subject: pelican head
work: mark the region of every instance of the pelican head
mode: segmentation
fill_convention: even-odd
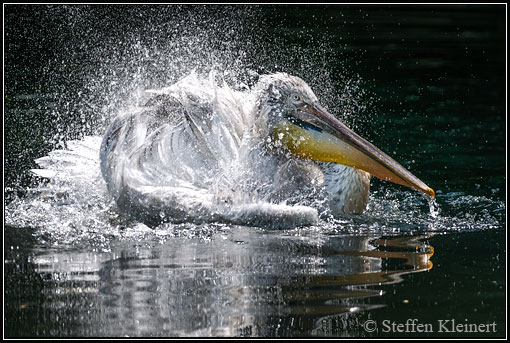
[[[318,100],[308,85],[300,78],[283,73],[278,73],[262,77],[256,88],[258,99],[257,107],[259,116],[267,119],[268,135],[273,146],[299,157],[316,161],[331,162],[347,166],[364,171],[378,178],[409,187],[427,194],[433,197],[435,193],[432,189],[397,162],[371,143],[359,136],[331,114],[318,104]]]

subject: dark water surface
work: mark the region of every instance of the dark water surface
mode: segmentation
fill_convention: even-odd
[[[6,205],[4,239],[4,337],[161,336],[378,337],[506,337],[506,82],[505,73],[506,9],[504,5],[470,6],[237,6],[6,6],[5,11],[5,69],[4,196]],[[138,89],[164,87],[193,70],[204,71],[218,67],[234,83],[250,83],[256,73],[283,71],[303,77],[312,87],[323,104],[355,130],[402,163],[437,192],[435,203],[405,188],[373,179],[368,211],[362,215],[312,227],[281,230],[223,225],[168,225],[153,229],[118,217],[113,204],[70,191],[51,197],[43,190],[47,183],[30,174],[37,158],[84,135],[101,135],[119,106]]]

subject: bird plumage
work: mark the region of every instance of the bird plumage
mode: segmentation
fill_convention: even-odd
[[[259,82],[250,92],[234,91],[225,84],[218,86],[211,75],[207,81],[193,74],[169,87],[146,93],[142,106],[116,118],[105,133],[100,152],[102,173],[109,189],[121,210],[145,222],[158,223],[162,221],[185,222],[206,222],[217,221],[243,224],[270,223],[283,226],[316,223],[319,214],[331,213],[335,215],[363,211],[368,200],[369,178],[367,173],[346,166],[315,162],[297,157],[278,149],[270,131],[276,116],[285,116],[285,102],[281,99],[288,96],[287,91],[297,90],[316,102],[315,96],[304,80],[285,74],[275,74],[261,77]]]

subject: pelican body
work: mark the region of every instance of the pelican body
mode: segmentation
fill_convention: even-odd
[[[315,224],[321,215],[339,216],[364,212],[368,202],[371,175],[418,190],[434,197],[434,191],[389,156],[359,136],[319,105],[317,97],[303,79],[283,73],[261,76],[254,87],[247,91],[234,91],[225,84],[218,86],[211,73],[208,79],[201,79],[194,73],[169,87],[155,91],[147,91],[140,107],[132,109],[116,118],[108,128],[101,145],[100,154],[101,170],[109,191],[121,211],[145,222],[155,224],[163,222],[222,222],[246,225],[268,225],[282,227]]]

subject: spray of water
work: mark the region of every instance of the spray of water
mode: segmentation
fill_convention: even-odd
[[[109,196],[99,168],[99,146],[107,125],[119,114],[136,110],[145,90],[161,91],[195,71],[199,75],[205,75],[213,69],[223,79],[234,94],[244,94],[254,85],[260,74],[282,71],[300,76],[310,84],[324,105],[356,130],[356,122],[367,121],[372,102],[365,92],[360,79],[348,71],[349,65],[339,71],[338,55],[325,39],[310,35],[312,50],[290,44],[285,35],[268,37],[267,13],[260,7],[245,7],[155,6],[141,10],[137,7],[44,6],[37,9],[42,18],[52,23],[56,31],[49,35],[49,44],[63,47],[59,52],[48,56],[41,71],[46,81],[30,97],[37,99],[37,108],[51,129],[41,130],[43,145],[50,155],[39,153],[38,166],[15,170],[21,175],[28,175],[28,169],[37,168],[36,174],[51,182],[37,178],[27,187],[23,184],[23,197],[15,197],[7,204],[6,221],[8,225],[40,228],[40,236],[53,242],[74,244],[78,241],[103,245],[112,237],[156,235],[163,237],[183,234],[208,236],[213,230],[223,230],[225,226],[217,224],[164,224],[155,230],[123,216]],[[438,193],[437,200],[428,201],[412,191],[381,187],[372,192],[368,209],[364,215],[340,219],[324,218],[309,229],[325,232],[399,232],[408,230],[441,232],[453,230],[482,229],[496,227],[504,211],[504,204],[482,197]],[[18,92],[21,86],[15,85],[8,92],[17,101],[23,101]],[[239,165],[231,165],[229,169],[242,173]],[[304,208],[297,208],[298,214],[307,218],[311,213],[298,212]],[[119,22],[116,17],[130,18]],[[6,79],[15,79],[7,72]],[[265,207],[255,208],[263,213]]]

